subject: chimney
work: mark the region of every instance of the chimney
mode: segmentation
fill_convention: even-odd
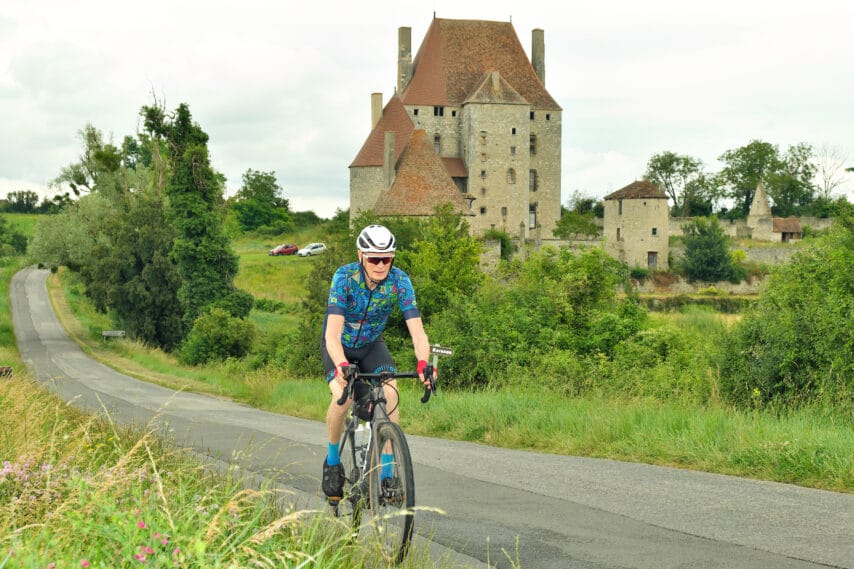
[[[390,188],[394,180],[395,174],[395,131],[386,131],[384,141],[383,169],[386,188]]]
[[[379,122],[382,117],[382,93],[371,93],[371,129],[375,128]]]
[[[411,42],[411,27],[400,27],[398,31],[398,43],[399,47],[398,56],[398,77],[397,92],[401,95],[411,80],[413,71],[412,67]]]
[[[541,82],[545,85],[545,68],[544,53],[545,49],[544,44],[544,30],[537,28],[532,31],[532,65]]]

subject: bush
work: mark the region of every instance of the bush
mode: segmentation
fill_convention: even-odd
[[[180,352],[180,360],[191,365],[196,365],[214,360],[221,360],[231,357],[243,357],[250,351],[255,334],[255,330],[252,323],[242,319],[230,316],[224,309],[215,307],[197,318]]]
[[[810,247],[796,254],[789,264],[780,266],[771,274],[756,305],[735,328],[726,345],[721,366],[722,392],[732,400],[746,406],[769,403],[796,406],[818,402],[840,405],[851,412],[854,400],[854,270],[854,220],[849,212],[838,220],[826,238],[819,239]]]

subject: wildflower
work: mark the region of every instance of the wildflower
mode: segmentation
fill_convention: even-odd
[[[146,527],[146,525],[144,521],[140,520],[137,524],[137,526],[141,529],[145,529]]]
[[[146,546],[142,548],[142,549],[144,553],[150,555],[154,553],[154,551],[150,546]]]
[[[178,556],[181,552],[180,548],[176,547],[173,551],[172,554],[174,556]]]
[[[90,564],[87,559],[83,558],[81,561],[81,566],[85,568],[91,567],[90,566]]]

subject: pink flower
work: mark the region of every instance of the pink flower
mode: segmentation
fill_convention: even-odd
[[[173,550],[172,555],[175,556],[179,555],[181,551],[179,547],[178,549],[177,547]]]
[[[146,554],[150,555],[154,553],[154,551],[150,546],[146,546],[143,548],[143,552]]]
[[[144,521],[140,520],[137,524],[138,527],[142,529],[146,528],[146,525]]]
[[[83,558],[81,561],[81,566],[86,568],[90,567],[90,564],[87,559]]]

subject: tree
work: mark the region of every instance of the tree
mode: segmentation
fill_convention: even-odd
[[[769,196],[774,202],[772,212],[781,216],[788,216],[800,213],[810,206],[814,200],[815,188],[813,181],[816,168],[813,161],[813,150],[809,144],[801,143],[790,147],[781,160],[780,169],[776,171],[769,171],[765,177],[767,191]]]
[[[818,189],[820,196],[826,200],[830,200],[833,196],[834,190],[844,183],[846,172],[853,169],[847,169],[843,166],[848,160],[848,155],[838,146],[823,145],[815,154],[815,166],[818,179]]]
[[[689,280],[699,280],[709,282],[715,282],[725,280],[737,282],[743,277],[744,270],[736,266],[729,252],[729,237],[725,234],[720,226],[716,216],[709,218],[695,218],[682,226],[685,249],[682,267]]]
[[[118,319],[121,326],[135,339],[171,351],[182,339],[182,308],[177,296],[180,281],[177,269],[170,257],[175,231],[167,221],[163,196],[152,188],[129,195],[124,205],[117,214],[106,222],[106,239],[95,245],[90,261],[81,271],[87,286],[87,293],[102,310],[109,309]]]
[[[566,239],[576,234],[589,235],[597,235],[600,229],[593,219],[597,216],[601,218],[604,214],[604,208],[602,200],[583,196],[576,189],[566,207],[561,206],[561,217],[553,231],[555,237]]]
[[[8,211],[16,213],[32,213],[36,211],[39,197],[37,193],[32,191],[13,191],[8,193],[7,199],[9,203],[8,207]]]
[[[714,186],[710,183],[714,178],[706,176],[703,171],[703,165],[702,160],[685,155],[679,155],[669,150],[655,155],[650,158],[645,175],[649,180],[663,189],[672,202],[674,215],[685,217],[692,215],[711,213]]]
[[[290,218],[288,208],[288,200],[282,197],[282,188],[278,185],[274,172],[261,172],[250,169],[243,175],[243,185],[235,197],[235,201],[232,207],[242,231],[250,231],[264,228],[268,233],[282,233],[291,229],[293,225]]]
[[[753,140],[745,146],[735,149],[727,150],[718,159],[726,164],[719,174],[721,182],[727,191],[727,195],[735,201],[734,209],[744,217],[748,214],[758,182],[765,180],[767,173],[779,172],[784,169],[784,164],[780,157],[777,146],[758,140]]]
[[[210,164],[207,147],[208,135],[193,120],[188,106],[182,103],[170,117],[159,106],[143,107],[141,111],[146,130],[152,138],[163,140],[169,147],[172,171],[166,186],[166,195],[169,201],[169,218],[177,233],[170,258],[176,263],[181,280],[178,296],[184,310],[183,323],[188,331],[204,308],[231,295],[246,295],[233,287],[233,281],[238,269],[238,259],[223,231],[223,177],[214,171]],[[245,314],[233,314],[237,317],[247,316],[248,309]]]
[[[75,196],[96,191],[111,193],[121,193],[123,189],[121,170],[123,163],[122,151],[110,143],[105,143],[103,134],[90,123],[77,133],[83,143],[83,151],[78,161],[63,168],[58,176],[49,183],[53,187],[60,188],[67,184]]]

